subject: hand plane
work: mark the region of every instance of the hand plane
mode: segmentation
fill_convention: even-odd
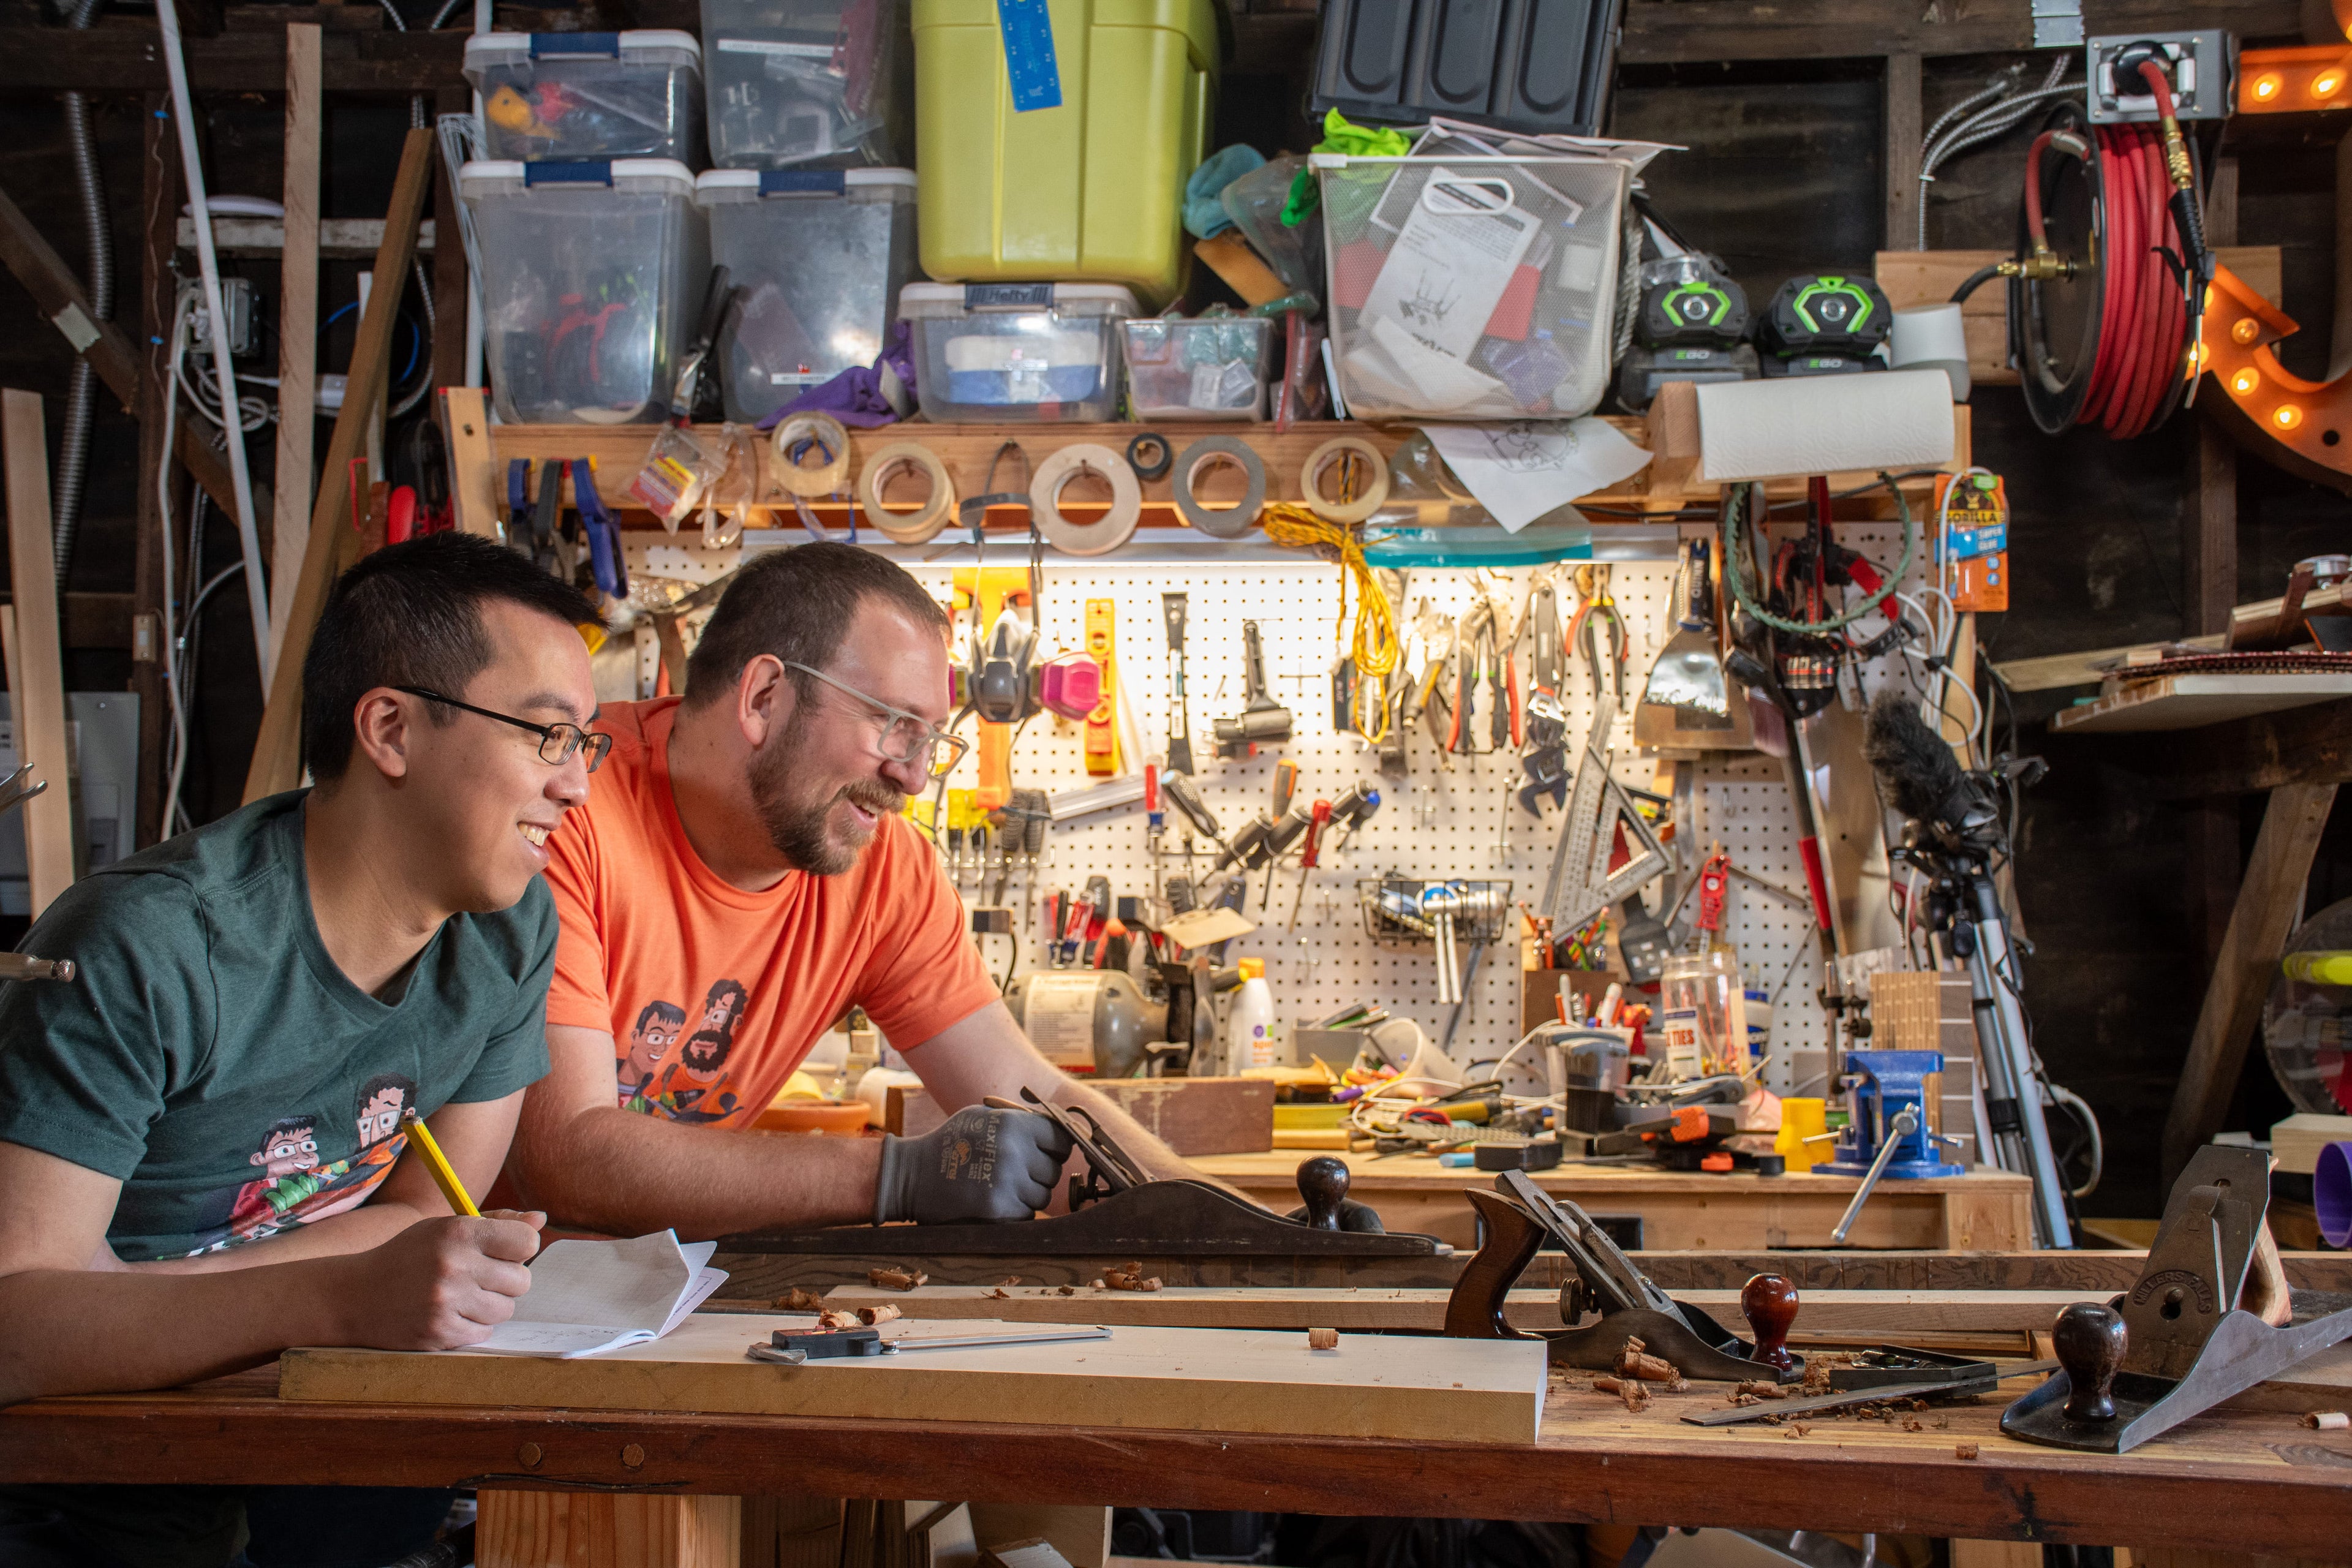
[[[991,1100],[992,1105],[1036,1110],[1055,1121],[1070,1137],[1087,1171],[1069,1178],[1070,1212],[1024,1222],[838,1226],[809,1231],[751,1233],[725,1238],[722,1251],[895,1257],[1102,1258],[1293,1257],[1320,1258],[1428,1258],[1451,1253],[1453,1248],[1426,1235],[1342,1227],[1341,1209],[1349,1184],[1346,1163],[1325,1156],[1302,1162],[1298,1181],[1306,1214],[1299,1219],[1282,1217],[1213,1185],[1192,1180],[1155,1180],[1082,1108],[1061,1108],[1024,1089],[1021,1102]],[[1360,1205],[1347,1212],[1359,1226],[1372,1221]]]
[[[1751,1359],[1751,1349],[1696,1307],[1675,1301],[1636,1268],[1577,1204],[1548,1194],[1521,1172],[1507,1171],[1496,1177],[1496,1194],[1471,1188],[1466,1194],[1485,1226],[1486,1243],[1465,1268],[1449,1299],[1444,1332],[1450,1337],[1489,1339],[1544,1338],[1551,1363],[1598,1370],[1612,1369],[1628,1337],[1641,1337],[1647,1352],[1668,1361],[1688,1379],[1789,1382],[1802,1376],[1802,1360],[1790,1356],[1786,1367]],[[1560,1291],[1561,1330],[1528,1335],[1508,1327],[1503,1310],[1508,1292],[1540,1247],[1549,1242],[1566,1251],[1574,1269]],[[1601,1314],[1594,1323],[1577,1327],[1588,1310]]]
[[[2347,1338],[2352,1338],[2352,1298],[2314,1292],[2288,1293],[2281,1272],[2256,1268],[2269,1196],[2268,1152],[2261,1150],[2210,1145],[2199,1149],[2174,1186],[2137,1283],[2106,1306],[2077,1302],[2058,1314],[2053,1340],[2062,1370],[2010,1405],[2000,1422],[2003,1434],[2024,1441],[2084,1451],[2124,1453]]]

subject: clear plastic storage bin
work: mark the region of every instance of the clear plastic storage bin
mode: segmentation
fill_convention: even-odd
[[[1130,320],[1121,325],[1130,405],[1137,420],[1264,420],[1266,416],[1266,389],[1273,321],[1245,315],[1200,318],[1158,317]]]
[[[1320,182],[1334,353],[1346,405],[1354,417],[1571,418],[1591,412],[1607,389],[1612,368],[1622,213],[1630,177],[1627,164],[1611,160],[1487,156],[1381,158],[1318,153],[1310,160]]]
[[[730,269],[730,283],[748,290],[726,336],[722,385],[728,419],[755,425],[810,387],[876,359],[897,311],[901,287],[917,275],[916,176],[902,169],[729,171],[706,172],[697,182],[697,195],[709,221],[713,262]]]
[[[675,29],[614,33],[484,34],[468,38],[464,50],[464,74],[482,96],[485,149],[492,159],[531,162],[643,158],[698,163],[703,118],[700,47],[691,34]]]
[[[709,247],[691,175],[682,164],[665,159],[572,163],[469,163],[460,171],[459,192],[473,216],[480,254],[486,352],[497,412],[505,422],[614,424],[651,422],[667,416],[680,348],[694,328],[709,273]]]
[[[900,293],[900,316],[911,324],[920,409],[932,422],[1108,422],[1115,418],[1121,354],[1117,339],[1118,324],[1137,313],[1134,296],[1123,286],[1098,284],[971,284],[908,283]]]
[[[723,168],[891,165],[904,162],[912,85],[912,45],[905,0],[701,0],[709,85],[709,134],[713,163]]]

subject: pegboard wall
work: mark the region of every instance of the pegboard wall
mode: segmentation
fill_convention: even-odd
[[[1365,877],[1508,879],[1514,900],[1539,900],[1563,816],[1547,801],[1539,820],[1517,802],[1523,777],[1517,752],[1448,756],[1418,721],[1406,736],[1410,777],[1389,779],[1366,744],[1332,728],[1328,675],[1340,647],[1339,569],[1301,553],[1295,562],[1219,563],[1187,552],[1182,558],[1083,560],[1046,555],[1043,652],[1081,648],[1087,600],[1106,597],[1116,605],[1118,682],[1147,757],[1123,759],[1133,772],[1163,752],[1170,684],[1161,594],[1188,595],[1187,681],[1199,789],[1229,833],[1268,805],[1276,761],[1299,764],[1297,805],[1336,798],[1359,781],[1380,791],[1383,804],[1336,856],[1327,835],[1321,868],[1307,876],[1295,931],[1289,922],[1301,886],[1296,851],[1275,874],[1265,909],[1266,872],[1254,874],[1244,912],[1260,929],[1232,942],[1227,958],[1263,957],[1278,1023],[1317,1020],[1360,1000],[1417,1021],[1435,1040],[1447,1024],[1432,947],[1377,945],[1366,931],[1355,883]],[[1694,819],[1668,847],[1677,868],[1650,888],[1646,901],[1660,914],[1710,845],[1719,842],[1739,869],[1801,896],[1806,884],[1782,762],[1759,753],[1710,753],[1691,767]],[[1734,879],[1726,904],[1726,932],[1751,984],[1773,995],[1768,1086],[1790,1093],[1822,1072],[1827,1024],[1816,998],[1820,960],[1807,913]],[[1004,895],[1019,924],[1014,973],[1043,963],[1042,896],[1106,875],[1117,894],[1148,894],[1154,874],[1140,803],[1055,824],[1032,889],[1017,862]],[[1611,585],[1627,626],[1625,693],[1612,769],[1622,784],[1669,795],[1657,757],[1633,745],[1632,710],[1670,626],[1674,562],[1616,562]],[[1518,920],[1512,939],[1487,951],[1479,965],[1451,1054],[1465,1066],[1495,1058],[1519,1037]],[[1244,761],[1217,760],[1210,735],[1214,718],[1239,712],[1245,700],[1242,621],[1258,622],[1271,693],[1295,714],[1292,739]],[[1085,773],[1081,725],[1045,714],[1029,721],[1012,756],[1014,784],[1055,792],[1104,783]],[[627,536],[630,571],[698,584],[732,568],[742,548],[799,541],[800,533],[747,536],[745,546],[706,552],[691,531]],[[605,698],[651,694],[659,659],[653,632],[641,626],[634,647],[614,647],[599,664]],[[1458,619],[1479,591],[1469,571],[1416,570],[1408,574],[1404,631],[1423,601]],[[1590,668],[1571,646],[1567,683],[1570,754],[1578,759],[1595,709]],[[1896,526],[1841,524],[1839,540],[1891,568],[1902,548]],[[944,603],[950,592],[952,563],[888,550]],[[1183,818],[1171,809],[1161,875],[1185,875]],[[1526,601],[1528,572],[1484,574],[1519,617]],[[1008,541],[988,550],[990,567],[1025,564],[1025,551]],[[1009,942],[991,936],[983,955],[1003,977]],[[977,763],[967,758],[950,787],[974,784]],[[1192,865],[1205,875],[1215,850],[1202,844]],[[969,905],[985,896],[968,872],[961,891]],[[1883,660],[1864,671],[1869,689],[1886,675]],[[1562,576],[1562,621],[1576,603]],[[1526,691],[1528,645],[1516,652]],[[1486,733],[1483,691],[1475,733]],[[1906,588],[1925,579],[1916,563]]]

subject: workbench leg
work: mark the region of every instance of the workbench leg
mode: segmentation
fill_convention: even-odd
[[[751,1496],[741,1499],[740,1568],[839,1568],[842,1557],[843,1500],[795,1497]]]
[[[2032,1205],[2030,1190],[1962,1190],[1944,1193],[1944,1234],[1941,1248],[1955,1251],[2024,1251],[2032,1248]]]
[[[2336,792],[2336,784],[2284,784],[2273,789],[2200,1010],[2163,1133],[2163,1168],[2168,1186],[2198,1148],[2221,1131],[2263,1003],[2287,939],[2300,912],[2305,881]]]
[[[2036,1542],[1955,1539],[1949,1542],[1950,1568],[2042,1568],[2042,1547]]]
[[[741,1568],[740,1528],[743,1500],[738,1497],[483,1489],[479,1492],[475,1560],[479,1568]]]

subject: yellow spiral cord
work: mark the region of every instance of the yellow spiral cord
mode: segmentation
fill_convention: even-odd
[[[1358,604],[1350,651],[1357,671],[1356,698],[1358,728],[1368,741],[1378,742],[1386,735],[1390,720],[1383,679],[1398,668],[1402,652],[1392,607],[1367,562],[1360,526],[1336,524],[1297,503],[1270,502],[1262,510],[1260,520],[1269,540],[1284,547],[1327,549],[1337,554],[1342,574],[1338,634],[1346,637],[1349,578],[1354,578]]]

